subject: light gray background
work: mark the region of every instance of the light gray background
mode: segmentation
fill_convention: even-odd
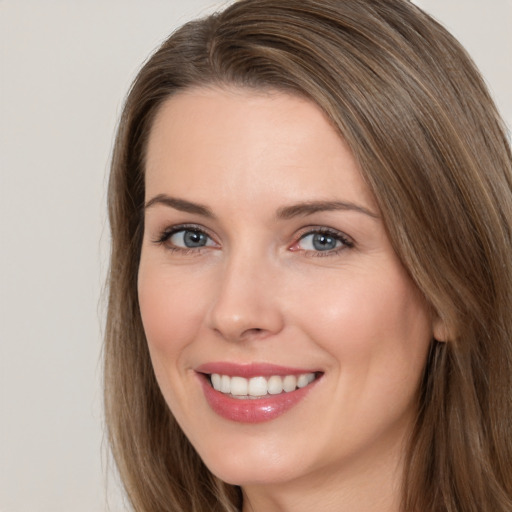
[[[114,476],[108,478],[102,445],[101,378],[101,337],[104,309],[100,298],[107,264],[108,242],[105,208],[105,188],[112,138],[124,95],[142,61],[174,27],[223,3],[205,0],[0,0],[0,433],[0,512],[106,512],[108,493],[111,511],[123,510]],[[465,44],[484,74],[509,127],[512,123],[512,0],[418,0],[420,5],[440,20]]]

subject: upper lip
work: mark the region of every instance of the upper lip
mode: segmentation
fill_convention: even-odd
[[[257,376],[269,377],[275,375],[283,376],[290,375],[297,375],[317,372],[318,370],[283,366],[267,363],[252,363],[244,364],[229,362],[212,362],[203,364],[196,368],[197,373],[210,374],[216,374],[232,376],[238,376],[246,378],[259,377]]]

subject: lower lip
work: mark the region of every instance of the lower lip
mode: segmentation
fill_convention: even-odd
[[[259,423],[272,420],[282,415],[300,402],[306,396],[317,381],[317,379],[304,388],[300,388],[290,392],[284,392],[280,394],[267,396],[263,398],[247,399],[238,399],[215,390],[211,385],[208,379],[202,374],[200,379],[206,399],[209,405],[215,413],[224,418],[233,421],[243,423]]]

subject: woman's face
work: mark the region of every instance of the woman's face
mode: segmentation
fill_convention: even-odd
[[[190,90],[172,97],[161,108],[150,135],[147,157],[145,227],[138,281],[140,308],[155,373],[166,402],[189,439],[211,471],[227,482],[246,486],[285,483],[377,467],[380,472],[396,465],[416,408],[418,387],[433,329],[427,306],[394,253],[376,205],[361,176],[350,150],[317,107],[307,100],[277,92],[214,88]]]

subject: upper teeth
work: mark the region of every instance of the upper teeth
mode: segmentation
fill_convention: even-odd
[[[235,396],[251,396],[255,397],[264,396],[268,394],[273,395],[281,393],[294,391],[295,389],[305,387],[315,379],[315,373],[308,373],[297,376],[293,375],[280,376],[274,375],[268,378],[259,376],[248,379],[241,377],[216,374],[211,374],[211,382],[214,389],[223,393]]]

